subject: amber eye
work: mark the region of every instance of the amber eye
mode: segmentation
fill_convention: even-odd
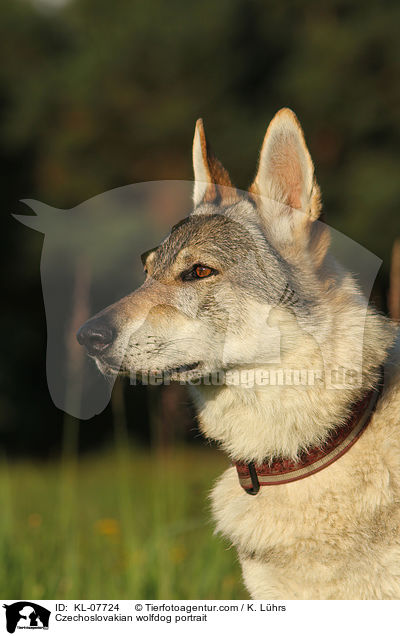
[[[197,265],[194,269],[194,273],[197,278],[204,278],[209,276],[213,274],[214,272],[215,271],[211,268],[206,266],[201,265]]]
[[[195,264],[188,270],[187,270],[181,274],[181,279],[184,281],[190,281],[202,279],[212,276],[216,275],[219,273],[216,269],[200,264]]]

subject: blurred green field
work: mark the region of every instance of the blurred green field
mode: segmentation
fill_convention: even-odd
[[[4,459],[0,466],[0,497],[2,514],[0,520],[0,550],[1,556],[0,585],[2,598],[61,599],[222,599],[248,598],[241,580],[235,549],[229,549],[223,540],[213,535],[213,524],[209,510],[208,494],[214,480],[228,465],[223,454],[209,448],[173,450],[162,455],[118,447],[109,453],[81,459],[42,464],[23,461],[8,463]]]

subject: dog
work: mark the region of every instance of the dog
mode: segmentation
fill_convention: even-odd
[[[97,314],[82,326],[77,336],[104,375],[158,373],[188,384],[197,410],[200,427],[206,437],[217,441],[234,463],[217,482],[210,497],[217,528],[237,549],[246,587],[253,599],[400,599],[400,381],[398,328],[368,304],[353,275],[342,267],[331,253],[329,228],[322,220],[321,196],[301,126],[292,110],[285,108],[276,113],[267,130],[260,153],[257,173],[248,193],[234,188],[226,170],[211,152],[201,119],[196,125],[193,147],[194,185],[192,211],[160,245],[142,255],[146,279],[140,288]],[[339,368],[349,374],[338,386],[332,378]]]

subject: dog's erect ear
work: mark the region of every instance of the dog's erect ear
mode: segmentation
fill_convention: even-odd
[[[206,138],[202,119],[198,119],[196,123],[193,145],[193,159],[194,181],[193,201],[195,206],[203,202],[210,202],[219,203],[223,198],[224,202],[233,201],[237,197],[235,189],[233,187],[228,173],[217,158],[212,153]]]
[[[282,108],[275,116],[268,127],[261,150],[257,175],[250,189],[256,201],[259,212],[272,237],[294,254],[299,250],[307,249],[313,255],[313,263],[318,267],[323,261],[329,247],[330,235],[328,226],[318,220],[321,214],[321,197],[319,188],[314,175],[314,166],[306,145],[303,132],[296,115],[288,108]]]
[[[313,254],[313,262],[317,266],[322,263],[329,247],[330,235],[328,226],[318,220],[321,214],[320,190],[314,175],[314,166],[305,142],[303,131],[295,114],[287,107],[277,113],[271,122],[265,136],[260,155],[258,171],[250,190],[256,201],[259,212],[265,225],[275,240],[295,252],[306,248]]]
[[[305,213],[313,220],[318,218],[321,210],[319,189],[315,180],[313,163],[305,142],[303,131],[295,114],[289,108],[282,108],[275,116],[271,122],[266,133],[260,154],[258,171],[250,191],[257,195],[268,198]]]

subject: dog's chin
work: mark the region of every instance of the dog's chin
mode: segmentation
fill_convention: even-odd
[[[124,375],[122,368],[118,366],[99,357],[90,356],[95,362],[95,363],[100,373],[106,377],[115,377],[119,375]]]

